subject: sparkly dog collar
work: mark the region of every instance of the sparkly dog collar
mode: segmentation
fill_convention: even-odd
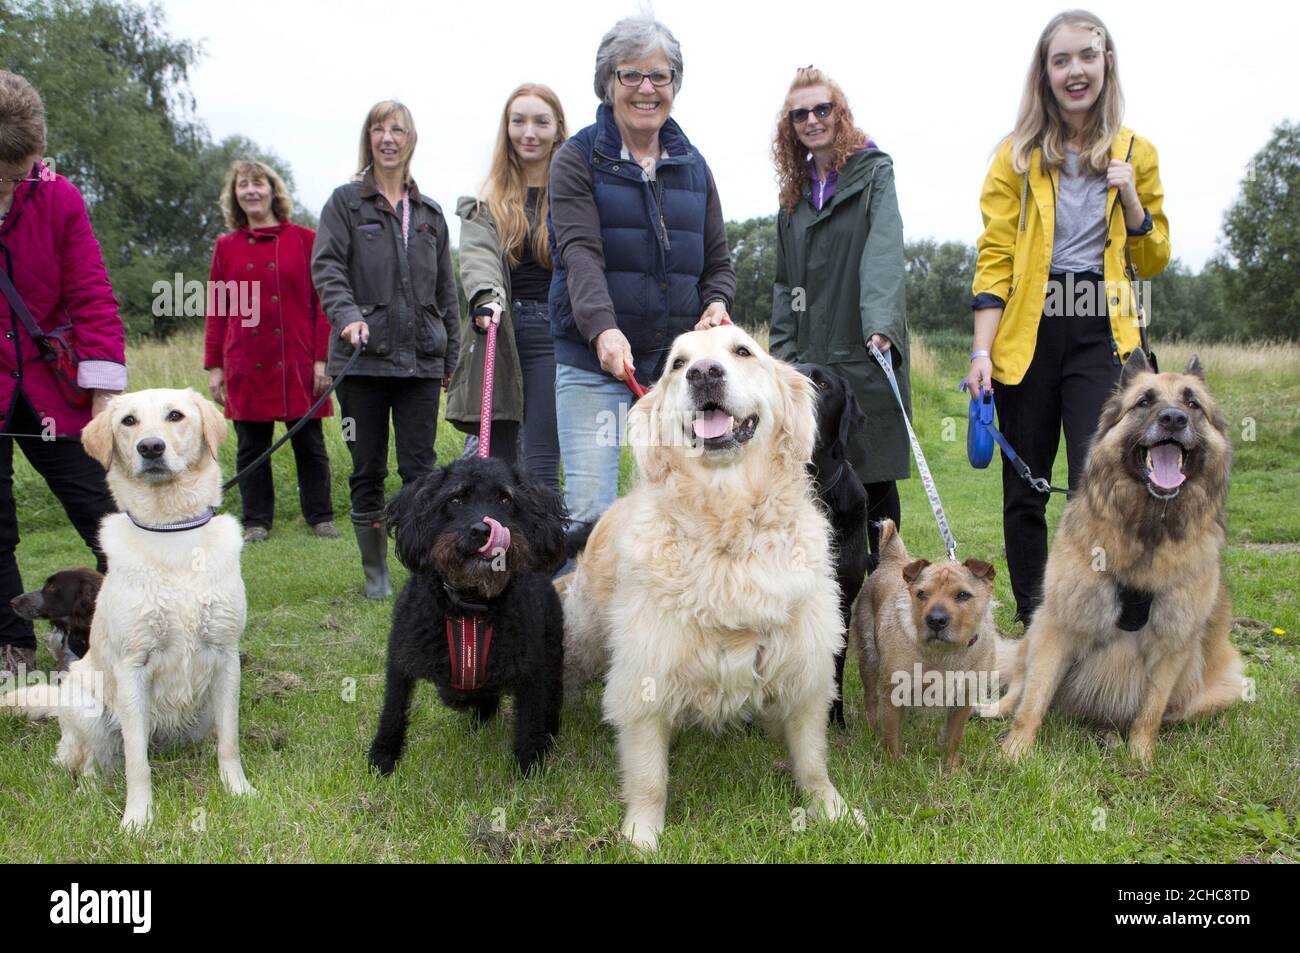
[[[210,506],[203,512],[193,517],[171,523],[155,524],[144,522],[129,512],[125,513],[135,526],[147,531],[164,533],[179,532],[200,528],[210,522],[215,515],[215,509]]]

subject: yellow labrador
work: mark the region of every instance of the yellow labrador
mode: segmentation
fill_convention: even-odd
[[[87,656],[73,663],[64,681],[41,692],[28,689],[17,702],[33,716],[55,709],[62,731],[56,761],[87,776],[125,762],[127,793],[122,825],[130,830],[147,826],[152,816],[151,774],[147,756],[150,745],[199,741],[216,730],[220,776],[232,794],[254,794],[241,766],[238,737],[240,665],[238,644],[246,619],[246,596],[240,573],[241,530],[234,516],[212,514],[220,498],[220,471],[215,456],[228,431],[218,408],[192,390],[155,389],[117,396],[83,431],[82,442],[88,453],[102,464],[120,513],[107,516],[101,524],[100,541],[110,568],[98,597]]]
[[[617,730],[626,813],[622,833],[641,848],[655,850],[665,820],[669,746],[673,730],[693,724],[713,728],[752,714],[788,746],[793,772],[817,813],[835,819],[852,813],[828,778],[826,763],[827,712],[835,694],[834,659],[845,643],[827,521],[817,504],[805,468],[815,442],[815,399],[809,379],[766,354],[751,337],[732,325],[684,334],[675,340],[662,377],[628,414],[628,435],[640,473],[640,482],[597,521],[573,574],[563,586],[569,688],[605,670],[604,716]]]

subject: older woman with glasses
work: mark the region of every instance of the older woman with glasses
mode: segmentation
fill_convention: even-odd
[[[593,124],[576,133],[556,154],[550,170],[550,232],[555,254],[549,302],[556,363],[556,403],[566,502],[573,524],[593,523],[617,496],[621,434],[616,430],[633,398],[626,382],[631,375],[647,386],[659,375],[671,342],[680,333],[726,321],[736,288],[717,189],[707,164],[669,114],[682,84],[683,63],[680,45],[668,29],[648,16],[621,19],[603,38],[597,52],[594,87],[601,102]]]

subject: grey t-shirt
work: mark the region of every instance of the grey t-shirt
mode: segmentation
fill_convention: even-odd
[[[1057,197],[1052,257],[1050,268],[1052,272],[1090,272],[1102,273],[1104,246],[1107,233],[1106,211],[1107,183],[1105,174],[1078,174],[1080,158],[1077,152],[1067,150],[1065,162],[1060,170]]]

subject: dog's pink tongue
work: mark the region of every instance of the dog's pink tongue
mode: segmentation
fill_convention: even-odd
[[[724,435],[730,430],[733,423],[733,417],[720,410],[711,410],[695,416],[693,420],[693,432],[698,437],[706,439],[716,438]]]
[[[1150,479],[1161,489],[1171,490],[1179,487],[1185,480],[1185,476],[1181,471],[1182,451],[1174,444],[1162,444],[1150,449],[1152,469]]]
[[[486,543],[480,548],[479,552],[488,557],[494,556],[498,551],[503,552],[508,551],[511,541],[510,530],[491,517],[485,516],[482,521],[489,527],[489,537]]]

